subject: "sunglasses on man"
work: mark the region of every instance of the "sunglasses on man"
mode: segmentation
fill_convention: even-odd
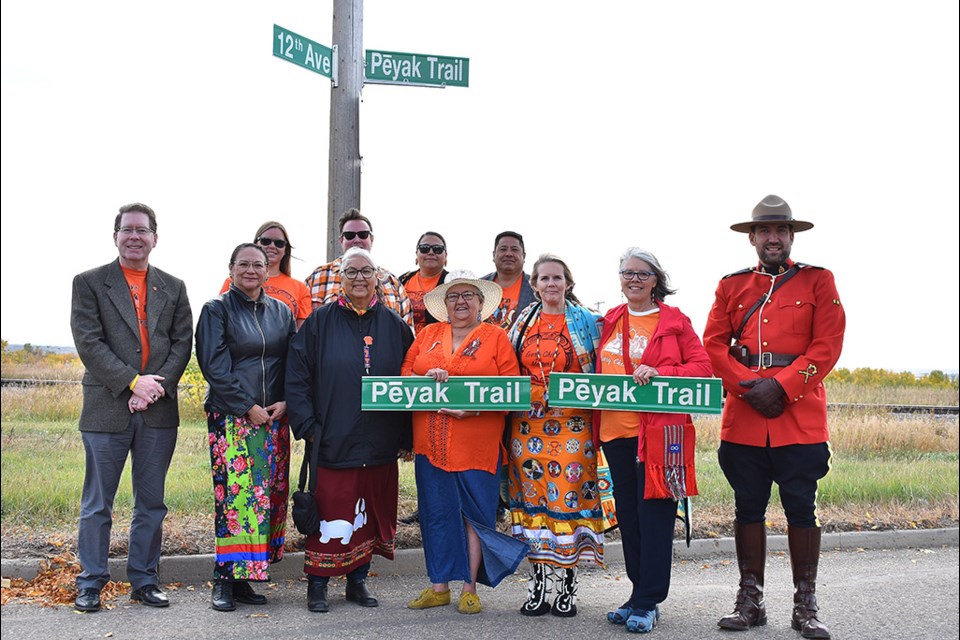
[[[345,231],[341,232],[341,237],[347,241],[351,241],[358,236],[361,239],[366,240],[372,236],[372,232],[368,230],[362,230],[360,231]]]
[[[434,245],[423,243],[425,244],[419,244],[417,248],[421,254],[428,254],[432,251],[434,254],[438,255],[442,254],[445,250],[445,246],[438,244],[432,244]]]

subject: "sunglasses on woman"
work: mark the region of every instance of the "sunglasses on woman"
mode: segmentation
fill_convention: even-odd
[[[417,248],[421,254],[428,254],[432,251],[434,254],[438,255],[442,254],[445,250],[445,245],[433,244],[434,245],[423,243],[425,244],[419,244]]]
[[[363,230],[359,231],[344,231],[341,233],[341,237],[348,241],[352,241],[356,237],[365,240],[369,238],[372,234],[372,232],[368,230]]]
[[[261,237],[257,239],[257,243],[263,246],[269,246],[274,245],[278,249],[284,249],[287,245],[287,241],[280,239],[276,239],[265,237]]]

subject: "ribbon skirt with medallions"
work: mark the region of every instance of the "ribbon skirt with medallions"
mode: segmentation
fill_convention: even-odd
[[[514,413],[511,426],[509,486],[512,534],[528,543],[528,560],[563,567],[573,567],[582,561],[603,565],[603,514],[597,470],[597,458],[592,439],[592,411],[543,407],[542,387],[533,387],[531,411]]]

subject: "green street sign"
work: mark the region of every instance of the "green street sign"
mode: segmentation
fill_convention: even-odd
[[[387,51],[367,50],[365,56],[365,82],[373,84],[403,84],[440,87],[449,86],[468,87],[469,58],[464,58],[422,54],[404,53]]]
[[[451,377],[443,384],[425,376],[401,377],[371,377],[362,378],[362,409],[374,411],[425,410],[449,409],[479,411],[530,410],[530,378],[525,376],[507,377]]]
[[[332,49],[274,24],[273,55],[332,79],[335,87],[337,84],[337,71],[336,46]]]
[[[555,372],[550,375],[549,390],[549,405],[559,407],[673,413],[720,414],[722,409],[722,393],[721,380],[714,378],[704,378],[657,376],[644,386],[636,384],[631,375],[577,374]]]

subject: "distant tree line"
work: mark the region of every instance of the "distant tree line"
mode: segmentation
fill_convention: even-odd
[[[826,378],[826,383],[835,382],[872,387],[919,387],[949,389],[958,390],[958,377],[954,375],[949,375],[939,370],[934,370],[926,374],[918,375],[908,371],[898,372],[883,369],[869,368],[858,368],[851,370],[844,368],[836,368]]]
[[[899,372],[883,369],[863,367],[851,370],[846,368],[836,368],[827,376],[827,384],[833,382],[872,387],[912,387],[950,389],[958,390],[958,377],[936,370],[920,375],[907,371]],[[57,366],[81,366],[76,353],[57,353],[26,343],[21,349],[13,350],[8,349],[8,341],[2,339],[2,364],[43,364]],[[181,383],[194,385],[195,391],[202,401],[203,378],[193,358]]]

